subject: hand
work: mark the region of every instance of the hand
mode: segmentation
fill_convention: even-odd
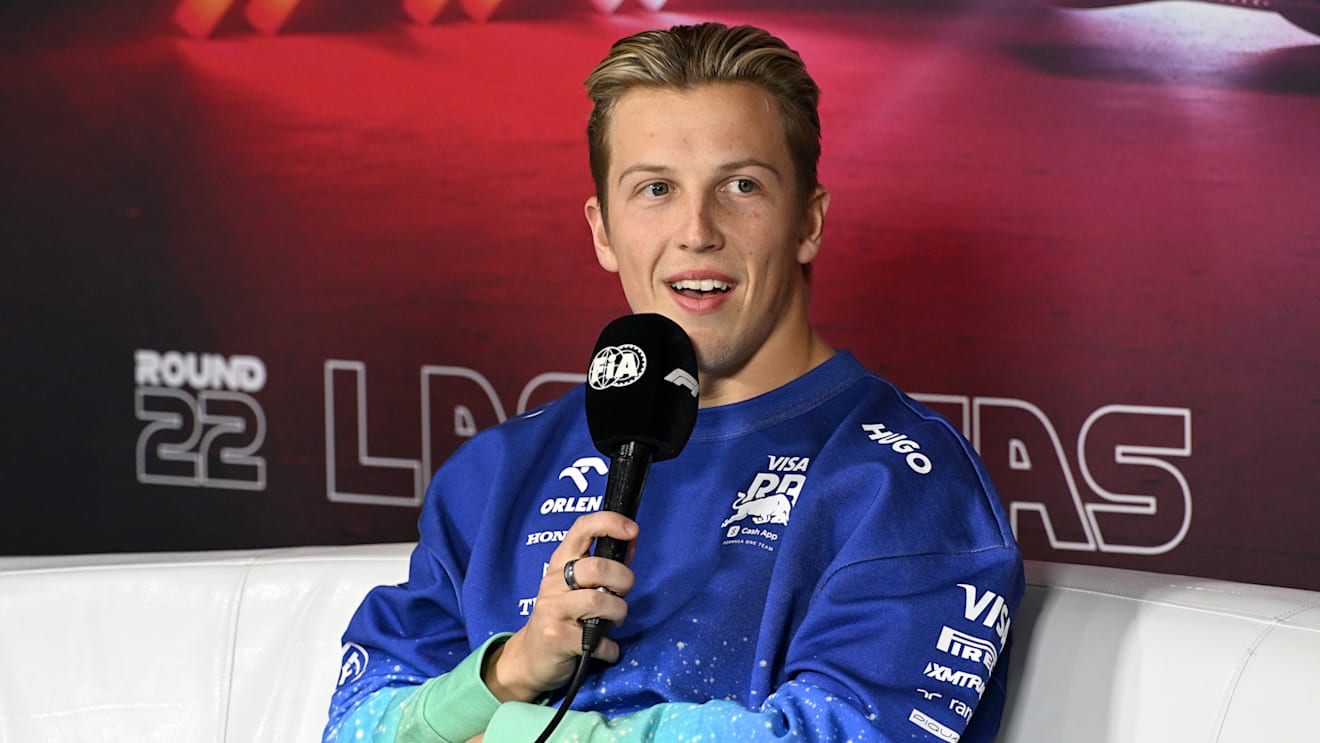
[[[588,556],[593,539],[604,535],[627,542],[636,539],[638,524],[618,513],[602,511],[578,517],[552,554],[528,622],[488,657],[483,672],[483,680],[500,701],[531,701],[544,693],[561,687],[568,681],[581,654],[582,619],[603,618],[619,626],[628,614],[624,598],[633,586],[635,575],[627,565],[608,559]],[[618,644],[606,636],[591,656],[610,663],[619,660]],[[571,590],[564,581],[564,564],[575,559],[575,581],[583,590]],[[591,590],[600,587],[609,591]]]

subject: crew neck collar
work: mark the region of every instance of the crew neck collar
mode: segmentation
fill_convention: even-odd
[[[801,376],[775,389],[744,401],[699,409],[696,426],[690,441],[713,441],[737,436],[774,425],[816,407],[868,373],[848,350],[839,350],[827,360]]]

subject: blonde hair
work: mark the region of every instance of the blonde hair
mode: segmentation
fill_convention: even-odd
[[[796,188],[799,207],[805,209],[807,201],[818,185],[817,166],[820,154],[819,88],[807,72],[799,54],[764,29],[746,25],[730,27],[715,22],[642,32],[619,40],[586,79],[585,86],[594,106],[587,125],[590,165],[601,209],[605,211],[609,163],[608,130],[613,108],[624,94],[635,88],[690,90],[701,85],[719,83],[750,83],[765,89],[777,103],[781,122],[796,173]]]

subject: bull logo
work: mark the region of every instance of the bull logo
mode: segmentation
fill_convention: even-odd
[[[725,528],[736,522],[750,518],[753,524],[761,525],[768,524],[788,525],[792,507],[796,504],[802,487],[805,483],[805,476],[798,474],[763,473],[758,474],[747,491],[739,493],[732,506],[734,513],[720,525]]]

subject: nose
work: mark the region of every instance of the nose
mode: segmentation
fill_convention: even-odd
[[[696,252],[702,252],[719,249],[722,245],[722,236],[717,224],[716,211],[718,207],[712,195],[701,193],[694,193],[685,202],[683,209],[683,221],[680,233],[680,244],[683,249]]]

